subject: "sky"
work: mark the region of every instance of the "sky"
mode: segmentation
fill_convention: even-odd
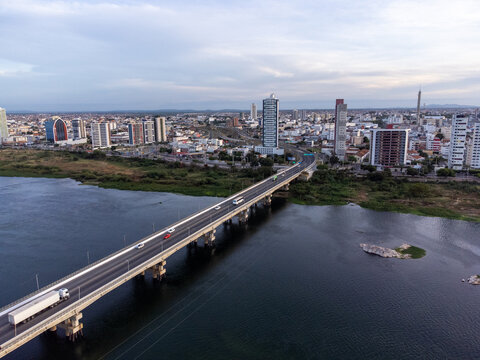
[[[182,109],[248,109],[253,101],[261,108],[261,100],[274,91],[283,109],[302,108],[333,108],[336,98],[344,98],[350,108],[373,107],[415,107],[418,89],[422,89],[422,103],[480,105],[480,0],[308,0],[288,1],[276,0],[248,1],[226,0],[96,1],[0,0],[0,106],[12,111],[84,111]]]

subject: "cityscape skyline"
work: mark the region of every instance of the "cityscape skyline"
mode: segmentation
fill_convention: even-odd
[[[283,99],[282,108],[330,108],[332,99],[346,98],[351,108],[415,107],[415,93],[422,87],[422,101],[427,104],[444,104],[477,105],[480,90],[477,60],[480,51],[474,45],[480,31],[474,15],[480,7],[477,2],[467,0],[455,5],[446,1],[425,1],[420,4],[410,1],[369,1],[359,4],[352,1],[289,2],[268,2],[257,4],[248,1],[223,3],[211,0],[204,4],[189,2],[179,4],[150,1],[85,1],[79,2],[26,0],[13,2],[0,0],[0,31],[9,35],[0,39],[1,48],[9,50],[0,56],[1,104],[10,111],[91,111],[181,109],[203,110],[207,109],[246,108],[251,102],[258,102],[273,91]]]

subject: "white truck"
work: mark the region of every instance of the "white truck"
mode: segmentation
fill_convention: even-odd
[[[11,325],[16,325],[22,322],[26,322],[31,319],[37,314],[48,308],[52,308],[59,303],[69,298],[69,291],[65,288],[61,288],[63,289],[51,291],[18,308],[8,314],[8,320]]]

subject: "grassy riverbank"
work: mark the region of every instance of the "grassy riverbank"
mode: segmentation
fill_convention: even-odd
[[[179,163],[166,163],[159,160],[107,157],[102,153],[73,153],[61,151],[20,150],[4,149],[0,151],[0,176],[71,178],[87,184],[116,189],[171,192],[199,196],[228,196],[270,175],[272,171],[270,167],[264,167],[254,170],[248,169],[235,171],[193,166],[184,166]],[[323,169],[319,169],[309,182],[297,182],[290,185],[290,201],[300,204],[311,205],[342,205],[353,202],[363,207],[380,211],[390,211],[471,221],[480,221],[480,186],[476,184],[462,183],[413,183],[394,179],[386,173],[372,173],[366,178],[357,178],[345,172]]]
[[[86,184],[115,189],[170,192],[198,196],[228,196],[272,174],[272,169],[268,167],[255,170],[243,170],[235,172],[214,168],[207,168],[195,166],[184,166],[180,163],[169,163],[158,160],[139,159],[115,157],[107,157],[102,153],[74,153],[62,151],[17,150],[0,150],[0,176],[42,177],[57,178],[71,178]]]
[[[362,207],[380,211],[390,211],[427,216],[432,216],[471,221],[480,221],[480,186],[477,184],[452,182],[448,183],[414,183],[403,180],[396,180],[387,173],[373,173],[366,178],[357,178],[344,172],[322,169],[317,171],[309,182],[300,182],[293,184],[290,188],[292,201],[301,204],[327,205],[331,204],[342,205],[351,202],[358,204]]]

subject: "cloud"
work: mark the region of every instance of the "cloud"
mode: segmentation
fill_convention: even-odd
[[[414,102],[416,90],[423,84],[425,92],[443,96],[463,96],[467,102],[478,101],[476,87],[468,84],[470,75],[478,73],[480,24],[476,19],[480,6],[477,0],[465,0],[454,3],[446,0],[368,0],[360,2],[352,0],[248,1],[135,1],[131,0],[67,1],[0,0],[0,46],[8,63],[0,64],[0,77],[14,76],[17,81],[6,81],[0,89],[1,106],[22,108],[41,103],[66,103],[86,107],[104,102],[105,106],[135,108],[143,107],[156,108],[188,102],[223,108],[242,101],[248,103],[275,91],[283,102],[329,101],[339,96],[356,102],[369,97],[372,102],[390,99],[392,106],[409,98]]]

